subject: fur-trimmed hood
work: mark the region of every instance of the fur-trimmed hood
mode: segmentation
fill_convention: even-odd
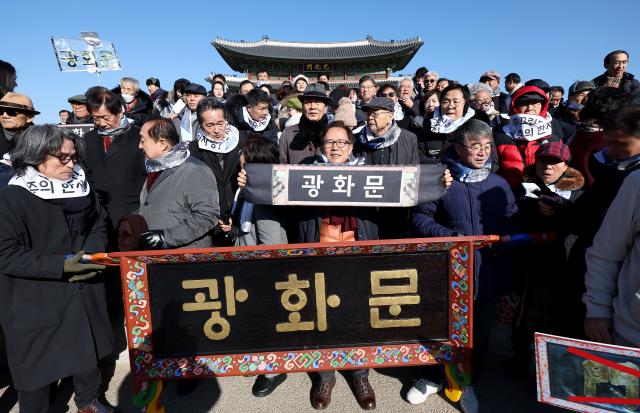
[[[581,189],[584,185],[585,179],[581,172],[573,168],[568,167],[564,174],[555,182],[555,186],[558,190],[567,191],[575,191]],[[531,183],[535,181],[535,164],[526,167],[523,172],[523,181]]]

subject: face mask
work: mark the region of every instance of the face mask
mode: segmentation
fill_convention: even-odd
[[[481,106],[481,110],[482,110],[486,113],[494,112],[493,111],[495,107],[495,106],[493,102],[489,103],[491,104],[482,104]]]
[[[126,103],[131,103],[133,101],[135,97],[132,95],[127,94],[123,93],[121,95],[123,99]]]

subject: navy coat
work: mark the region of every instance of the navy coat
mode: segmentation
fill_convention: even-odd
[[[444,237],[486,235],[507,235],[515,232],[515,218],[517,207],[513,193],[507,181],[494,173],[490,173],[487,178],[479,182],[465,183],[454,180],[446,195],[437,201],[421,204],[414,208],[412,215],[412,222],[418,236],[427,237]],[[511,289],[511,271],[509,259],[504,254],[500,254],[497,248],[487,247],[476,251],[474,277],[475,298],[496,298],[509,293]]]

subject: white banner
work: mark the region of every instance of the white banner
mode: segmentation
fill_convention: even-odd
[[[121,70],[121,66],[112,43],[103,41],[98,45],[92,42],[93,46],[83,39],[69,39],[58,37],[51,37],[52,43],[58,64],[61,71],[66,72],[75,72],[79,71],[98,72],[116,70]]]

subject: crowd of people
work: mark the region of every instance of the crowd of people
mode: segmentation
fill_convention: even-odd
[[[122,251],[482,235],[501,234],[503,242],[477,251],[474,261],[473,383],[480,381],[491,328],[496,318],[512,326],[513,374],[520,377],[529,373],[534,331],[636,347],[640,345],[640,280],[636,266],[640,261],[640,171],[640,83],[627,70],[629,53],[617,49],[604,58],[605,72],[591,80],[576,80],[566,91],[541,79],[524,80],[514,72],[504,78],[504,92],[500,90],[501,76],[496,70],[483,73],[475,83],[464,84],[423,68],[394,84],[363,75],[356,90],[329,80],[331,75],[321,74],[314,80],[302,75],[276,85],[265,70],[258,72],[256,81],[244,80],[234,93],[222,75],[213,76],[211,88],[179,78],[168,92],[154,76],[146,80],[147,94],[135,78],[124,77],[116,88],[93,87],[68,99],[72,111],[60,110],[60,124],[93,124],[93,129],[80,137],[57,125],[36,124],[38,112],[30,97],[16,92],[16,68],[0,60],[0,301],[0,317],[13,384],[18,391],[21,413],[47,411],[52,384],[72,376],[79,412],[113,412],[104,396],[120,349],[115,347],[114,331],[123,329],[118,277],[103,266],[83,259],[85,253]],[[443,198],[411,208],[285,207],[254,205],[243,197],[242,189],[251,179],[242,166],[246,163],[327,165],[447,165],[441,184],[448,188]],[[442,388],[442,372],[436,367],[426,368],[405,396],[410,403],[419,404]],[[364,369],[349,374],[358,404],[367,411],[376,407],[375,394]],[[336,378],[333,372],[322,372],[311,390],[311,404],[316,410],[328,407]],[[286,380],[285,374],[258,375],[252,389],[255,397],[265,397]],[[460,406],[465,413],[479,411],[472,385],[463,388]],[[518,243],[516,234],[531,234],[545,242]]]

